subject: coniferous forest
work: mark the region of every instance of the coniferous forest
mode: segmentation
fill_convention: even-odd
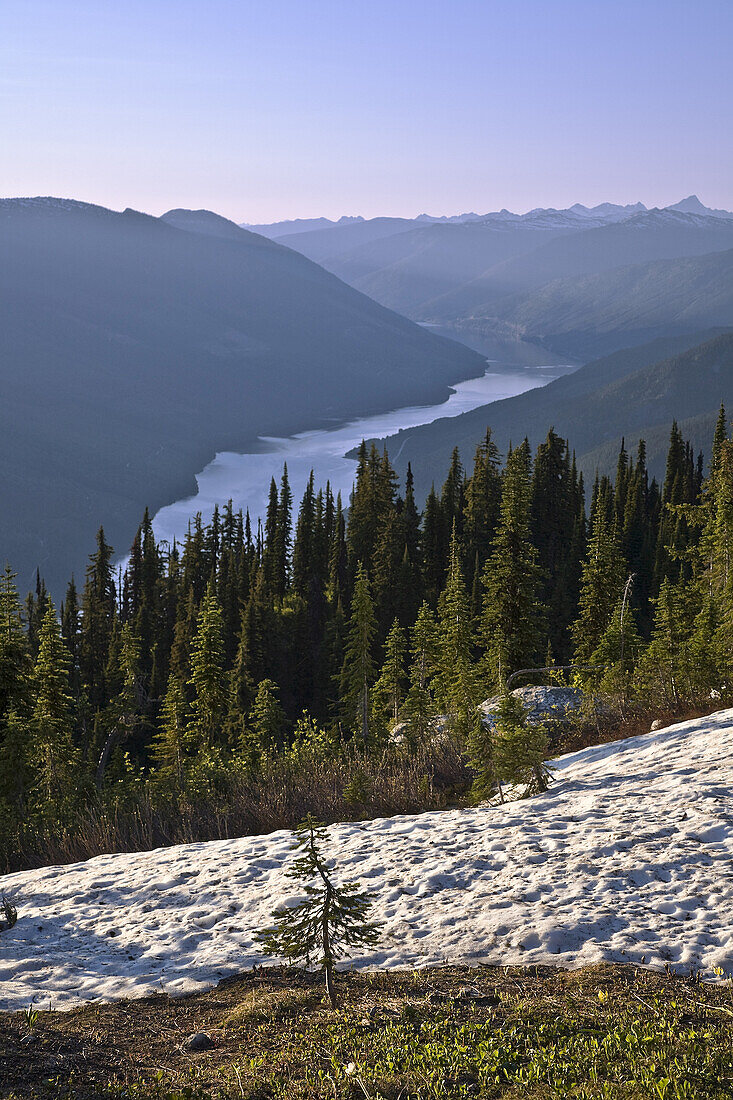
[[[696,455],[674,424],[663,485],[648,477],[643,441],[630,453],[622,445],[614,480],[604,477],[585,488],[569,443],[551,431],[533,455],[526,441],[502,457],[487,432],[467,469],[455,451],[442,488],[432,490],[421,510],[415,499],[410,469],[402,487],[386,453],[362,444],[352,498],[346,503],[311,478],[301,502],[294,502],[285,468],[279,485],[273,480],[263,526],[226,506],[207,521],[197,515],[182,545],[158,544],[146,512],[122,572],[101,529],[82,585],[71,579],[61,606],[55,607],[41,579],[24,602],[8,565],[0,583],[0,868],[77,858],[118,847],[136,848],[295,824],[318,793],[320,815],[420,810],[467,788],[493,750],[475,709],[519,670],[543,668],[538,680],[563,679],[622,708],[653,702],[674,712],[731,694],[733,618],[733,447],[722,408],[709,456]],[[450,738],[434,738],[437,715],[447,716]]]

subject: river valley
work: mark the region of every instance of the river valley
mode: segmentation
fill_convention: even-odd
[[[330,482],[334,495],[340,492],[346,505],[354,479],[356,460],[344,456],[364,439],[384,437],[405,428],[426,424],[441,418],[456,416],[491,402],[510,397],[540,386],[572,370],[574,366],[555,363],[526,366],[507,361],[506,349],[502,349],[502,362],[488,360],[485,375],[474,379],[456,383],[448,399],[438,405],[409,407],[359,419],[329,429],[304,432],[288,438],[262,438],[259,450],[249,453],[221,452],[197,476],[197,493],[162,508],[153,519],[158,540],[181,541],[185,536],[190,521],[199,511],[206,523],[217,504],[221,507],[231,498],[235,510],[249,511],[254,530],[259,517],[264,519],[271,478],[279,480],[286,463],[296,509],[313,469],[317,489]],[[534,359],[542,359],[538,349]]]

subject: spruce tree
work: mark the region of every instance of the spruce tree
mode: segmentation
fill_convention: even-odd
[[[433,682],[439,670],[440,658],[440,644],[437,626],[434,616],[427,602],[423,602],[419,612],[412,632],[411,661],[409,673],[409,688],[402,711],[402,717],[407,721],[410,738],[414,741],[424,740],[429,732],[431,720],[435,717],[436,711],[433,689]]]
[[[372,649],[376,632],[376,623],[368,574],[360,562],[357,568],[344,656],[341,672],[341,708],[344,722],[348,730],[359,733],[365,746],[369,739],[369,721],[371,692],[375,673]]]
[[[586,556],[582,569],[578,617],[571,628],[575,648],[574,659],[578,665],[588,665],[606,630],[622,595],[625,581],[625,564],[614,525],[605,506],[603,494],[598,494],[592,516]]]
[[[567,443],[551,429],[546,439],[537,449],[531,481],[529,536],[537,552],[538,578],[537,599],[546,608],[549,639],[554,652],[565,658],[569,646],[568,630],[574,614],[577,598],[577,574],[573,557],[577,550],[572,534],[582,517],[582,504],[579,500],[576,485],[576,476],[571,467]]]
[[[602,694],[614,697],[623,704],[627,699],[630,693],[633,674],[643,648],[630,600],[622,597],[618,602],[610,621],[590,659],[590,664],[595,670],[580,676],[586,684],[593,684]]]
[[[640,661],[635,676],[636,683],[643,696],[675,708],[691,695],[690,656],[689,644],[692,625],[685,606],[686,600],[684,587],[674,585],[665,577],[655,604],[654,626],[651,640]]]
[[[294,905],[281,907],[273,912],[274,925],[258,932],[256,937],[267,954],[282,957],[289,963],[301,962],[308,968],[315,964],[324,969],[326,991],[332,1007],[336,1007],[335,963],[351,949],[376,945],[379,939],[381,927],[369,919],[372,897],[361,890],[359,882],[349,882],[338,886],[334,880],[335,866],[325,858],[322,849],[327,839],[325,826],[309,817],[295,831],[294,850],[298,853],[289,875],[298,885],[303,898]]]
[[[548,751],[548,740],[545,728],[540,724],[533,724],[528,721],[526,710],[519,696],[505,691],[501,694],[497,709],[495,735],[493,741],[495,774],[499,782],[513,786],[524,786],[522,798],[547,791],[550,779],[550,772],[545,762]]]
[[[471,615],[460,562],[461,556],[457,534],[454,527],[450,545],[446,584],[440,597],[438,607],[439,639],[438,672],[434,682],[437,702],[444,710],[455,733],[461,738],[466,739],[473,727],[480,689],[473,653],[473,635]]]
[[[73,742],[73,703],[69,691],[69,655],[63,642],[55,608],[50,598],[39,635],[39,646],[33,674],[32,753],[38,802],[41,812],[53,822],[65,825],[70,821],[69,814],[78,800],[80,783],[80,759]]]
[[[153,741],[153,759],[157,773],[163,781],[172,780],[180,791],[184,786],[188,743],[187,726],[189,710],[184,685],[177,675],[171,673],[162,707],[158,732]]]
[[[256,696],[248,720],[248,730],[258,755],[275,751],[280,744],[285,722],[285,716],[279,701],[279,691],[277,686],[271,679],[264,679],[259,683]]]
[[[485,437],[476,449],[473,470],[465,489],[464,522],[464,538],[466,562],[470,571],[467,578],[470,587],[474,586],[489,554],[496,531],[501,493],[501,476],[499,466],[499,451],[492,438],[491,428],[487,428]]]
[[[193,690],[193,697],[191,705],[192,728],[199,750],[210,750],[222,741],[222,732],[227,706],[227,688],[224,666],[223,626],[221,610],[214,594],[210,589],[203,599],[197,620],[197,627],[191,650],[191,677],[189,683]]]
[[[22,621],[21,605],[15,585],[15,575],[7,564],[0,578],[0,724],[7,713],[22,703],[27,697],[29,684],[28,679],[31,667],[30,652]]]
[[[386,639],[384,660],[379,677],[374,686],[372,695],[373,701],[373,710],[378,728],[390,730],[397,722],[405,695],[406,679],[405,665],[407,652],[407,640],[405,632],[396,618]]]
[[[510,674],[518,669],[536,666],[544,650],[543,611],[538,596],[541,576],[537,560],[537,553],[529,538],[530,476],[528,448],[524,445],[509,454],[504,475],[498,530],[483,575],[484,598],[481,620],[481,636],[485,651],[484,666],[487,683],[494,689],[499,688]]]
[[[116,617],[116,594],[112,566],[112,547],[106,542],[104,531],[100,528],[97,535],[97,550],[91,557],[82,598],[80,649],[80,666],[92,713],[101,711],[108,701],[109,695],[106,674],[109,662],[109,650]]]

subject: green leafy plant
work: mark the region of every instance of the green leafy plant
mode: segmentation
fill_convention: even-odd
[[[274,925],[257,933],[256,938],[267,954],[284,958],[290,963],[302,963],[308,968],[316,964],[324,969],[326,991],[332,1006],[336,1005],[334,978],[335,962],[355,947],[376,945],[380,935],[379,925],[368,918],[373,896],[360,890],[359,882],[348,882],[338,887],[332,878],[336,867],[325,859],[320,847],[326,842],[326,828],[310,816],[296,828],[293,848],[298,854],[288,876],[303,885],[305,897],[295,905],[280,907],[273,912]]]
[[[11,928],[16,924],[18,915],[17,909],[7,897],[3,894],[0,899],[0,914],[2,914],[2,919],[0,919],[0,931]]]

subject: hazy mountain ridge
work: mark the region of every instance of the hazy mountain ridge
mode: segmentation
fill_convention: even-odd
[[[614,471],[621,437],[625,437],[628,449],[635,448],[639,438],[647,438],[649,466],[653,474],[663,475],[670,426],[673,419],[687,422],[695,419],[695,439],[699,438],[708,424],[713,424],[721,402],[733,410],[733,331],[717,331],[661,338],[647,345],[629,348],[588,364],[542,388],[487,405],[460,416],[401,432],[384,441],[401,473],[410,461],[420,480],[416,487],[420,496],[429,490],[431,481],[441,485],[456,445],[469,468],[477,445],[489,425],[502,453],[527,436],[534,447],[542,441],[550,427],[569,440],[587,477],[592,478],[599,462],[603,473]],[[710,440],[703,447],[709,452]]]
[[[416,223],[390,219],[379,219],[287,237],[282,242],[302,252],[377,301],[416,320],[463,327],[478,318],[500,316],[513,296],[531,293],[560,278],[573,278],[646,262],[702,254],[733,247],[733,216],[704,207],[694,195],[670,208],[648,210],[641,204],[620,207],[607,203],[591,209],[578,204],[566,210],[538,209],[519,215],[503,211],[459,222]]]
[[[167,221],[131,211],[119,213],[68,200],[5,200],[0,207],[0,365],[4,390],[0,412],[4,473],[0,499],[0,558],[10,560],[26,586],[38,564],[52,587],[82,572],[100,522],[118,551],[126,551],[145,505],[157,508],[194,490],[194,476],[218,451],[243,449],[261,434],[286,434],[336,418],[349,418],[414,403],[417,393],[427,402],[443,399],[450,382],[482,373],[482,356],[434,335],[374,303],[304,257],[206,212],[175,212],[175,219],[189,222],[186,232]]]
[[[733,249],[703,255],[652,261],[579,277],[555,280],[542,286],[535,292],[506,299],[465,321],[470,327],[543,343],[554,350],[581,358],[669,333],[691,332],[701,328],[733,324]]]

